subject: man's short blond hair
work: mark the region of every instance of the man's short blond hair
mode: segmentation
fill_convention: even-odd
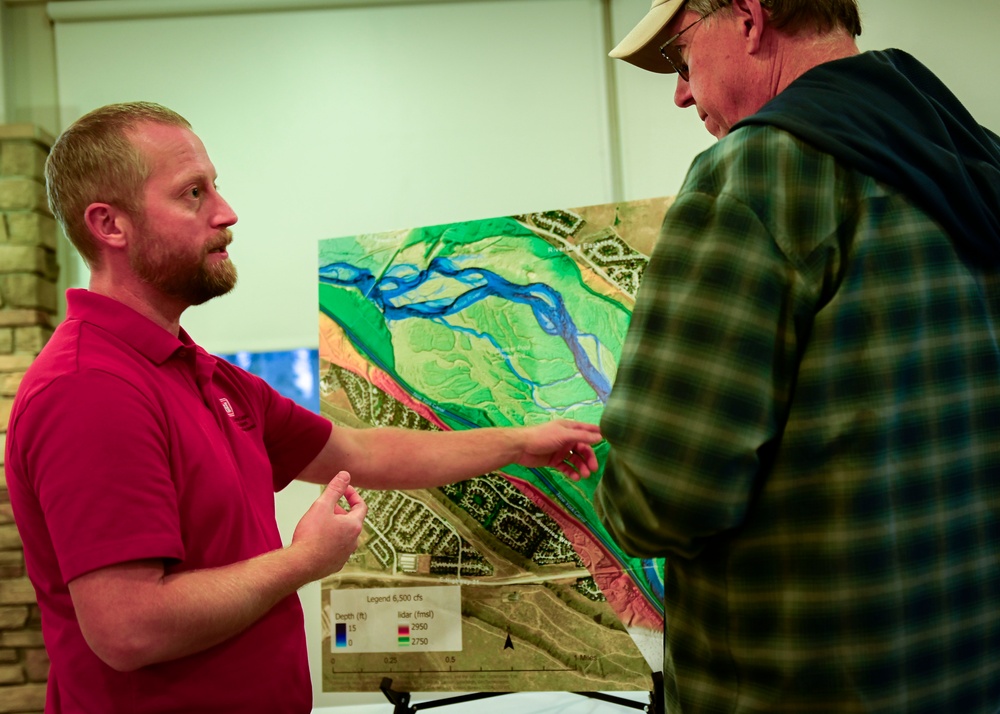
[[[136,218],[143,211],[142,190],[151,170],[143,154],[135,145],[131,136],[140,124],[147,123],[173,125],[190,129],[191,125],[184,117],[163,106],[148,102],[131,102],[103,106],[81,117],[62,133],[53,146],[45,165],[45,175],[49,207],[89,267],[99,266],[100,256],[98,247],[85,222],[85,211],[91,203],[105,203],[116,206]]]

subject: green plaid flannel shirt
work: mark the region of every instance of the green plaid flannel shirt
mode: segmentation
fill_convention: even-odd
[[[613,391],[601,422],[611,453],[594,501],[604,524],[627,552],[642,557],[666,556],[666,693],[668,711],[688,714],[769,712],[992,714],[1000,709],[1000,352],[997,341],[1000,288],[998,277],[961,263],[943,229],[908,198],[772,127],[746,127],[733,133],[697,159],[663,225],[661,239],[644,275]]]

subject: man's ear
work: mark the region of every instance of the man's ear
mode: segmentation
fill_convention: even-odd
[[[99,243],[108,247],[121,249],[127,245],[128,236],[131,230],[131,222],[128,216],[115,206],[105,203],[91,203],[85,210],[84,220],[90,232]]]
[[[764,28],[767,17],[765,10],[762,8],[760,0],[732,0],[732,12],[740,23],[747,48],[748,54],[754,55],[760,50]]]

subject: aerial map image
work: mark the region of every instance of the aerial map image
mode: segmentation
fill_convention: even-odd
[[[597,424],[612,386],[638,285],[670,199],[660,198],[330,239],[318,244],[320,412],[334,423],[356,427],[391,426],[427,430],[452,430],[536,424],[563,417]],[[447,487],[415,491],[361,491],[370,508],[360,545],[343,570],[322,581],[323,691],[378,691],[385,677],[405,692],[648,691],[663,668],[663,562],[626,557],[599,523],[590,501],[602,473],[573,482],[555,469],[513,466]],[[595,447],[603,468],[607,444]]]

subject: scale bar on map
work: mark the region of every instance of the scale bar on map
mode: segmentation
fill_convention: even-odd
[[[383,669],[343,668],[332,667],[332,671],[337,674],[366,674],[370,675],[411,674],[428,674],[432,673],[459,674],[530,673],[568,673],[578,671],[572,668],[562,667],[540,668],[519,668],[515,667],[501,668],[452,668],[435,670],[424,667],[416,668],[404,668],[396,667]]]

